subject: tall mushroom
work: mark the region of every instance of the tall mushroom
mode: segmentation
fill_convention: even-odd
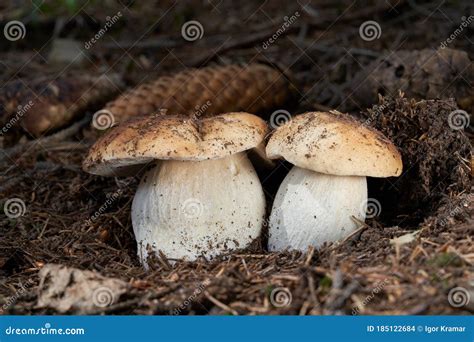
[[[400,176],[402,169],[401,156],[396,147],[380,133],[363,125],[343,114],[334,111],[330,113],[322,112],[311,112],[296,116],[290,121],[276,130],[271,137],[266,148],[267,156],[271,159],[283,158],[294,165],[280,186],[273,205],[269,223],[269,249],[273,251],[288,249],[306,250],[310,246],[320,247],[324,242],[332,242],[340,240],[355,230],[357,226],[352,217],[365,221],[365,207],[367,203],[367,187],[366,176],[375,177],[383,177]]]
[[[267,132],[267,125],[262,119],[248,113],[230,113],[203,119],[191,119],[186,117],[157,115],[135,118],[114,128],[94,144],[83,164],[84,169],[90,173],[107,176],[122,175],[135,172],[134,168],[151,162],[153,166],[144,174],[132,203],[132,223],[138,246],[138,253],[142,263],[146,265],[149,252],[162,251],[168,258],[193,260],[202,255],[211,258],[222,253],[247,246],[259,236],[263,223],[265,211],[265,199],[259,179],[245,152],[259,145]]]

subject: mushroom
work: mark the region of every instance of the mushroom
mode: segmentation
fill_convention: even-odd
[[[151,162],[150,167],[143,176],[132,203],[132,223],[138,246],[138,256],[146,267],[149,253],[161,251],[170,259],[196,260],[200,255],[210,258],[232,250],[246,247],[260,235],[265,213],[265,199],[261,184],[254,169],[245,152],[261,144],[267,132],[267,124],[257,116],[246,113],[230,113],[208,118],[194,119],[179,116],[159,115],[135,118],[112,129],[94,144],[83,164],[84,170],[90,173],[107,176],[124,175],[137,172],[136,168]]]
[[[338,241],[357,229],[357,225],[352,216],[361,221],[365,220],[368,196],[366,176],[375,177],[383,177],[400,176],[402,169],[401,156],[396,147],[379,132],[362,125],[353,119],[336,111],[329,112],[310,112],[296,116],[290,121],[275,130],[266,147],[267,156],[271,159],[283,158],[294,165],[280,186],[274,201],[269,221],[269,250],[276,251],[288,249],[306,250],[309,246],[320,247],[323,243]]]

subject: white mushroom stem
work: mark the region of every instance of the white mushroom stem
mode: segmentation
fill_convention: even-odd
[[[310,246],[319,247],[325,242],[333,242],[341,240],[357,229],[357,225],[351,217],[353,216],[361,221],[365,221],[365,213],[364,209],[367,198],[367,186],[366,177],[354,176],[336,176],[319,173],[294,166],[282,183],[275,198],[269,222],[269,250],[274,251],[279,251],[287,249],[294,249],[304,251]]]
[[[146,173],[140,183],[132,204],[132,221],[138,246],[138,255],[145,266],[149,251],[156,252],[160,249],[168,258],[193,260],[202,255],[209,258],[236,249],[245,248],[260,235],[265,213],[265,198],[260,182],[253,167],[244,152],[220,159],[201,161],[161,161],[157,166]]]

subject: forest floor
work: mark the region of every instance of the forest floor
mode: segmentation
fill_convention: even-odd
[[[27,24],[25,39],[1,42],[0,85],[17,79],[26,84],[35,78],[82,74],[117,73],[128,87],[189,68],[217,64],[264,62],[279,64],[292,73],[299,100],[283,108],[294,114],[312,110],[336,109],[367,120],[394,141],[403,154],[405,170],[400,179],[369,180],[369,197],[378,199],[378,213],[344,241],[306,252],[267,252],[264,237],[249,249],[211,260],[169,262],[165,257],[158,257],[146,272],[140,264],[130,218],[131,204],[140,176],[125,179],[99,177],[83,172],[80,163],[99,134],[87,121],[101,106],[86,109],[72,126],[36,140],[24,133],[13,138],[14,144],[5,140],[0,161],[1,206],[11,199],[20,199],[21,216],[0,215],[0,313],[13,314],[105,313],[110,314],[365,314],[467,314],[474,310],[473,200],[471,146],[473,137],[471,127],[454,131],[446,121],[460,103],[473,106],[472,66],[449,75],[453,80],[461,79],[464,85],[436,84],[447,93],[410,93],[411,82],[404,98],[394,89],[383,88],[392,83],[382,80],[375,91],[387,97],[379,101],[370,91],[358,92],[368,85],[367,75],[359,81],[369,64],[395,52],[431,49],[434,56],[441,44],[465,52],[471,61],[474,57],[471,23],[452,39],[447,40],[474,11],[472,2],[421,2],[416,1],[374,1],[371,6],[349,1],[305,3],[267,0],[261,4],[251,1],[197,1],[123,4],[119,2],[72,2],[63,10],[55,9],[53,1],[1,9],[1,23],[19,19]],[[51,61],[51,48],[60,38],[85,44],[103,27],[106,20],[120,12],[119,18],[96,43],[65,65]],[[280,161],[272,173],[260,176],[269,204],[290,165]],[[108,305],[90,305],[92,293],[81,293],[93,284],[107,287]],[[180,28],[192,19],[203,25],[202,37],[193,41],[184,40]],[[380,27],[379,38],[362,39],[359,29],[366,21],[375,21]],[[70,278],[72,290],[53,283],[53,276]],[[420,87],[429,89],[431,76],[429,69]],[[69,303],[48,292],[56,286]],[[392,67],[381,62],[375,72]],[[401,120],[400,112],[411,113],[410,119]],[[429,96],[440,100],[421,101]],[[86,275],[77,270],[94,271]]]

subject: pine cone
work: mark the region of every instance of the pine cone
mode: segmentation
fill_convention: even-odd
[[[18,121],[27,132],[35,136],[39,136],[48,131],[56,129],[67,124],[84,110],[94,104],[103,103],[117,92],[123,84],[117,75],[101,76],[83,75],[79,76],[69,75],[54,79],[42,77],[31,81],[18,80],[7,83],[0,92],[0,117],[6,130],[15,126]]]
[[[469,111],[473,109],[474,95],[472,84],[474,80],[474,63],[469,59],[469,55],[464,51],[447,48],[435,50],[430,49],[418,50],[402,50],[391,53],[387,56],[381,56],[362,70],[355,76],[350,90],[358,104],[364,108],[378,102],[378,94],[395,97],[401,89],[407,98],[424,99],[446,99],[454,97],[460,106]]]
[[[107,104],[105,108],[113,114],[115,122],[121,122],[132,116],[151,114],[166,108],[166,114],[181,114],[193,116],[208,116],[228,112],[243,111],[251,113],[257,113],[281,106],[292,97],[291,84],[281,71],[263,64],[254,64],[246,66],[231,65],[188,70],[179,73],[171,77],[166,76],[140,86],[123,94],[113,101]]]

